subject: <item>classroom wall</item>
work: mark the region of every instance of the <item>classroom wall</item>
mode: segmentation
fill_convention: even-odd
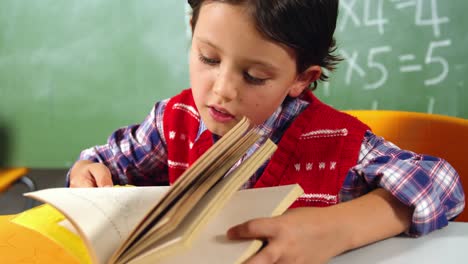
[[[36,168],[68,168],[85,147],[104,143],[108,135],[118,127],[142,121],[156,101],[168,97],[189,86],[187,60],[191,32],[187,26],[188,12],[186,1],[162,0],[117,1],[113,0],[83,0],[79,1],[41,0],[20,1],[14,0],[1,0],[0,5],[0,165],[30,166]],[[344,60],[331,76],[331,82],[320,84],[316,93],[320,98],[339,109],[394,109],[434,113],[468,118],[466,83],[468,35],[466,31],[468,2],[461,0],[341,0],[340,16],[337,28],[338,52]]]

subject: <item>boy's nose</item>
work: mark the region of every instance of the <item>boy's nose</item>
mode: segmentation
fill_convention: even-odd
[[[238,95],[237,83],[235,79],[235,78],[230,77],[230,73],[220,71],[213,86],[213,92],[217,95],[228,101],[234,100]]]

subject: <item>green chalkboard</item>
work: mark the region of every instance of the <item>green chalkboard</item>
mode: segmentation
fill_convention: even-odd
[[[76,159],[81,149],[96,144],[102,144],[114,129],[129,124],[142,121],[155,101],[168,97],[188,86],[187,54],[189,45],[186,34],[186,10],[184,1],[164,0],[119,1],[113,0],[32,0],[28,1],[2,0],[0,4],[0,136],[1,164],[37,167],[67,167]]]
[[[468,98],[468,51],[468,17],[466,13],[468,1],[462,0],[341,0],[339,17],[336,34],[339,45],[339,54],[346,60],[341,62],[336,72],[331,75],[330,83],[325,84],[317,93],[320,98],[340,109],[381,109],[402,110],[433,113],[468,118],[468,106],[466,102]]]
[[[187,25],[188,13],[186,1],[162,0],[119,1],[113,0],[32,0],[28,1],[2,0],[0,4],[0,165],[10,165],[53,168],[62,168],[70,166],[81,150],[92,145],[104,143],[109,134],[118,127],[141,121],[149,111],[155,101],[168,97],[189,86],[187,60],[190,39]],[[330,82],[321,84],[316,94],[323,100],[340,109],[395,109],[443,114],[468,118],[468,108],[465,103],[467,74],[468,19],[464,11],[468,9],[468,2],[461,0],[341,0],[340,15],[337,28],[338,52],[345,59],[331,76]]]

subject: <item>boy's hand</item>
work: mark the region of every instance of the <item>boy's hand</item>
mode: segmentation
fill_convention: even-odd
[[[104,164],[100,163],[96,163],[91,161],[85,160],[77,161],[71,170],[70,175],[70,187],[102,187],[113,186],[112,177],[110,171]]]
[[[328,207],[318,208],[300,208],[289,210],[283,215],[272,218],[255,219],[229,229],[227,236],[231,239],[262,239],[269,243],[254,256],[247,260],[247,264],[272,263],[325,263],[335,256],[348,250],[363,246],[380,240],[400,234],[410,227],[414,208],[406,206],[386,190],[379,188],[356,199]]]
[[[231,239],[250,239],[255,238],[267,241],[267,245],[262,250],[246,261],[247,264],[268,263],[326,263],[334,256],[338,254],[337,250],[338,238],[336,236],[336,231],[331,228],[330,219],[326,219],[319,208],[298,208],[287,211],[284,215],[271,218],[267,218],[255,219],[229,229],[228,236]]]
[[[339,236],[338,230],[333,227],[334,220],[327,217],[322,208],[296,208],[288,211],[283,215],[277,217],[256,219],[241,224],[230,229],[227,234],[230,239],[250,239],[254,238],[261,239],[267,242],[266,246],[255,255],[245,262],[249,264],[272,263],[326,263],[334,256],[343,251],[339,246],[343,241]]]

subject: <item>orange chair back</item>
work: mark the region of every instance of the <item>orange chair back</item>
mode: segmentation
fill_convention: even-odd
[[[440,157],[448,161],[456,170],[459,173],[465,193],[468,193],[468,119],[459,118],[440,115],[410,112],[396,111],[372,110],[351,110],[345,112],[356,117],[363,122],[370,126],[375,134],[383,137],[403,149],[410,150],[417,153],[430,155]],[[456,221],[468,222],[468,209],[462,212],[462,214],[457,217]]]
[[[24,167],[16,167],[14,168],[0,168],[0,192],[4,192],[7,189],[18,180],[29,172],[29,169]]]

